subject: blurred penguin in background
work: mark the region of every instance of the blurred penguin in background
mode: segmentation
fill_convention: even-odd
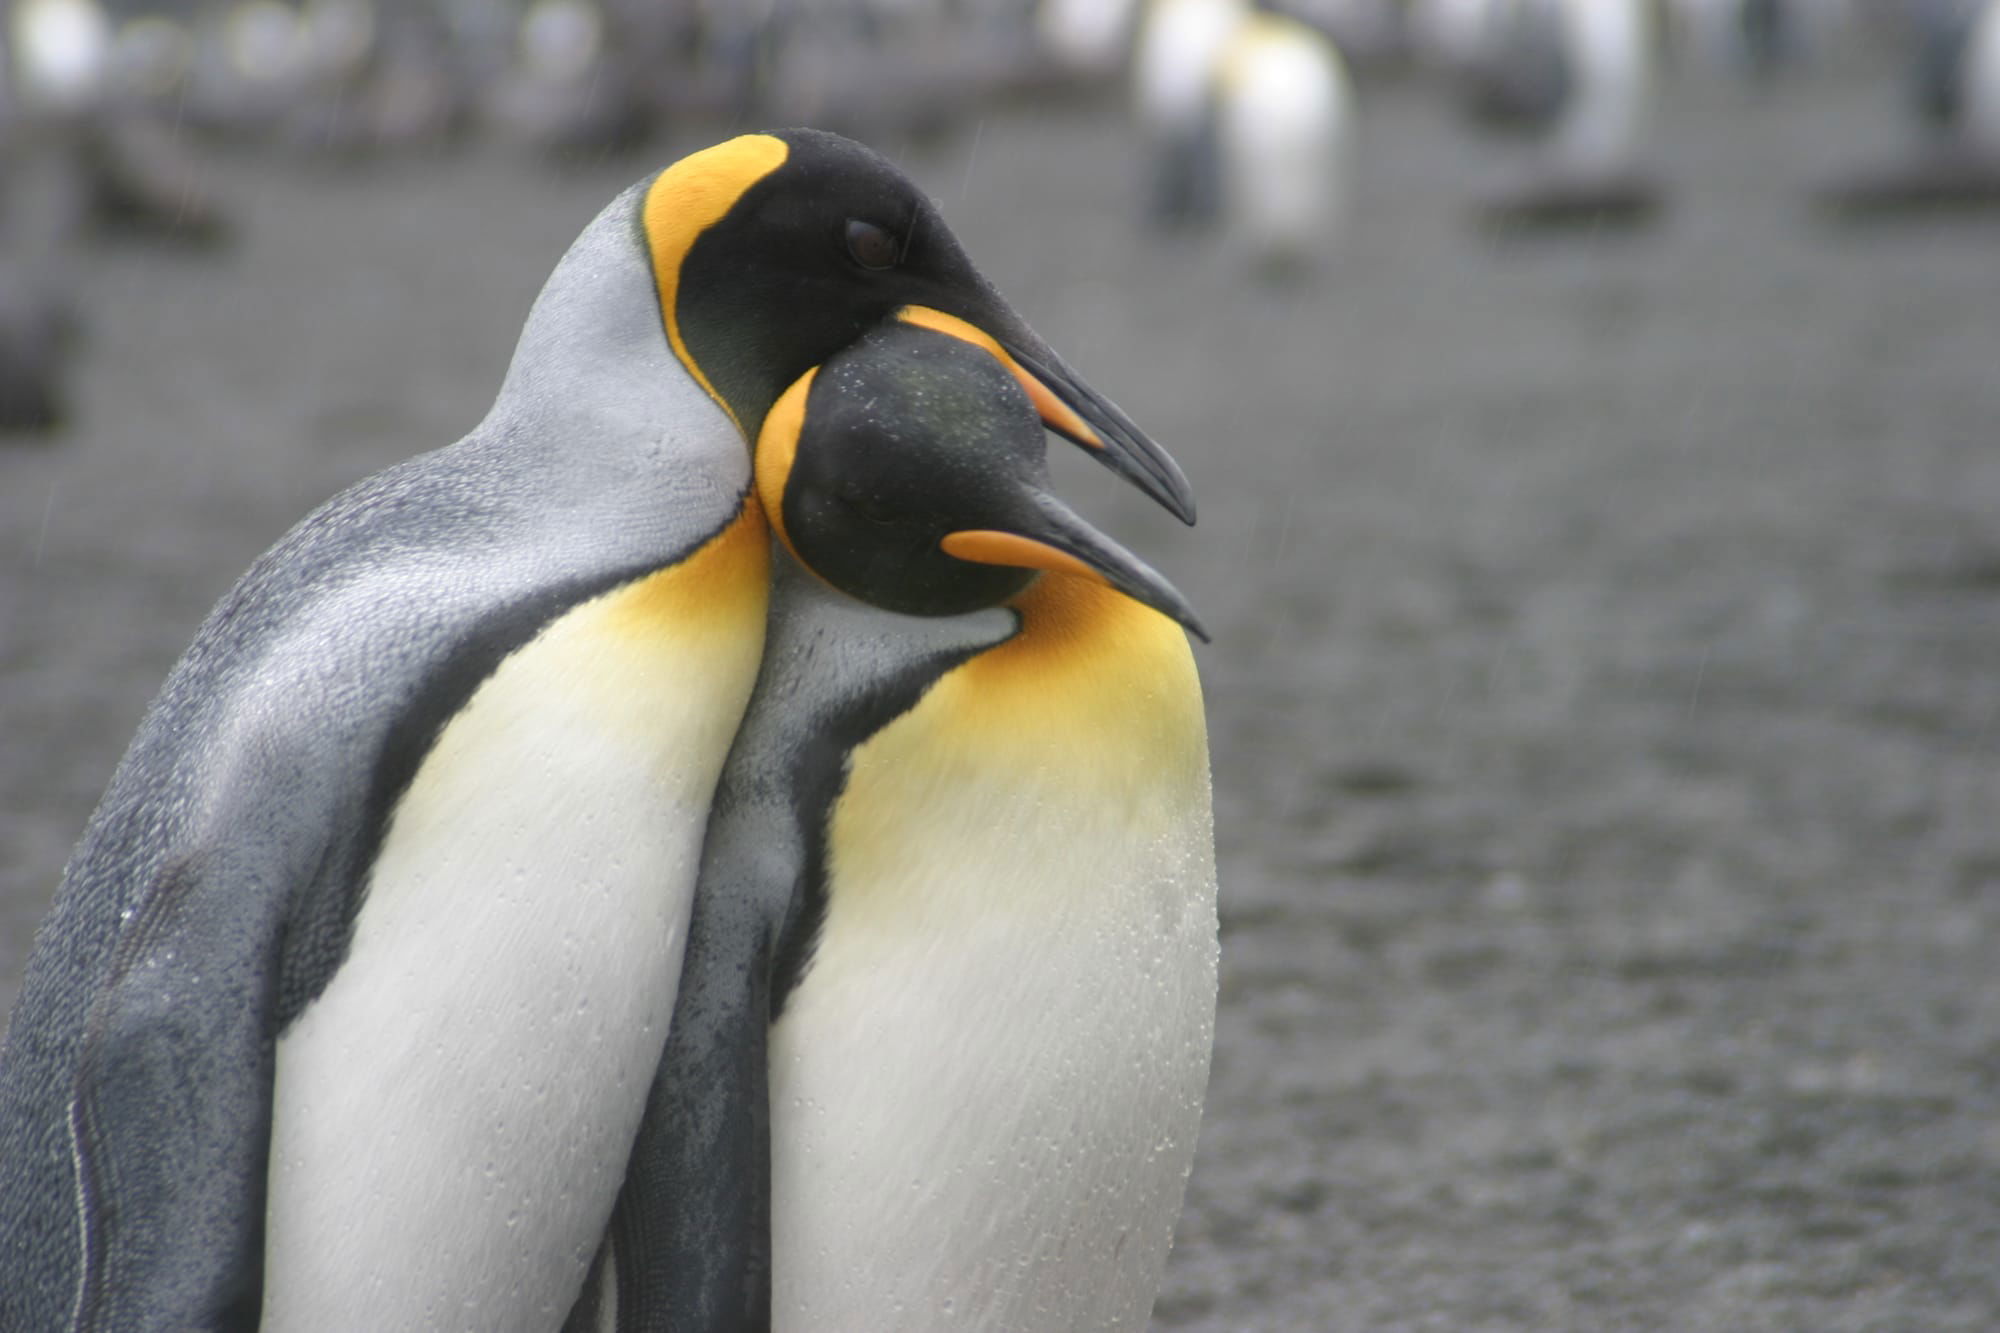
[[[1219,59],[1249,11],[1243,0],[1153,0],[1141,23],[1133,63],[1133,105],[1144,139],[1151,180],[1147,201],[1147,220],[1163,228],[1196,226],[1216,222],[1221,212],[1221,185],[1212,100],[1213,86]]]
[[[0,441],[46,435],[63,427],[68,417],[68,370],[75,342],[78,319],[68,289],[31,258],[15,252],[11,240],[0,254]]]
[[[288,119],[285,137],[300,148],[352,157],[438,146],[448,143],[468,127],[472,99],[469,84],[451,60],[449,24],[430,4],[382,4],[377,0],[310,0],[301,8],[297,42],[305,86]]]
[[[194,27],[192,68],[179,107],[186,123],[219,141],[243,145],[267,143],[303,94],[311,76],[301,17],[297,10],[276,0],[247,0],[203,15]]]
[[[1913,90],[1920,120],[1943,146],[1988,161],[2000,169],[2000,0],[1919,0],[1913,15],[1916,32],[1916,65]]]
[[[1122,71],[1134,39],[1134,29],[1140,18],[1137,0],[1038,0],[1032,22],[1037,45],[1058,68],[1079,78],[1106,78]]]
[[[1561,0],[1560,7],[1564,43],[1571,71],[1569,92],[1556,122],[1550,144],[1553,163],[1559,172],[1602,178],[1633,169],[1651,108],[1652,63],[1646,17],[1641,0]]]
[[[61,137],[61,114],[94,96],[96,74],[87,52],[66,41],[49,46],[50,31],[36,32],[19,6],[12,12],[0,58],[0,444],[47,437],[63,425],[68,415],[67,380],[78,326],[72,274],[65,251],[78,195],[73,159]]]
[[[1683,48],[1696,64],[1720,70],[1740,71],[1760,83],[1773,77],[1796,52],[1798,17],[1790,0],[1673,0],[1669,12],[1678,47]]]
[[[1862,166],[1816,189],[1817,206],[1835,218],[1888,219],[1907,214],[2000,209],[2000,0],[1915,0],[1908,17],[1913,63],[1909,98],[1920,137],[1914,146],[1906,146],[1887,162]]]
[[[1268,277],[1285,278],[1307,273],[1324,262],[1337,240],[1345,212],[1352,102],[1351,81],[1340,53],[1331,40],[1305,23],[1269,12],[1251,12],[1240,22],[1222,53],[1214,86],[1216,137],[1220,158],[1226,245]]]
[[[1665,13],[1673,48],[1698,68],[1745,76],[1760,85],[1821,56],[1836,44],[1853,17],[1853,0],[1671,0]]]
[[[640,144],[652,129],[650,109],[629,76],[609,13],[593,0],[534,0],[520,16],[514,64],[488,111],[504,136],[542,151],[557,154],[593,150],[624,150]]]
[[[1444,72],[1463,111],[1482,129],[1543,136],[1556,125],[1575,86],[1575,58],[1568,44],[1562,9],[1564,0],[1430,0],[1418,10],[1419,49]]]
[[[9,72],[14,107],[28,117],[48,120],[85,116],[100,104],[113,32],[107,17],[95,0],[15,0],[8,11],[7,44],[11,60]]]
[[[1274,7],[1329,36],[1351,69],[1358,71],[1401,65],[1409,56],[1410,16],[1407,0],[1284,0]]]
[[[1433,0],[1421,28],[1459,92],[1461,102],[1481,125],[1525,134],[1535,146],[1517,181],[1483,201],[1482,221],[1503,228],[1637,224],[1657,213],[1661,193],[1639,165],[1651,112],[1654,61],[1647,0]]]
[[[1344,203],[1352,91],[1345,63],[1333,41],[1314,26],[1239,0],[1158,0],[1146,13],[1133,66],[1135,104],[1148,144],[1152,175],[1147,217],[1161,227],[1221,226],[1226,247],[1267,274],[1295,274],[1322,261],[1337,237]]]
[[[74,276],[46,222],[46,211],[19,197],[21,181],[10,160],[5,163],[8,191],[0,199],[0,444],[16,443],[58,431],[69,419],[69,373],[81,326],[74,293]]]
[[[98,0],[16,0],[8,15],[7,42],[11,80],[10,117],[14,124],[10,186],[54,192],[63,239],[112,234],[206,245],[220,240],[227,234],[219,208],[198,185],[196,169],[174,133],[159,122],[157,112],[122,98],[116,81],[114,30]]]

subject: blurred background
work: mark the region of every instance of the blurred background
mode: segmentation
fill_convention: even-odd
[[[863,137],[916,175],[1017,310],[1184,462],[1202,504],[1192,532],[1057,445],[1061,486],[1180,583],[1217,636],[1200,654],[1210,705],[1223,894],[1223,994],[1209,1114],[1156,1325],[1174,1329],[1988,1330],[2000,1326],[2000,26],[1993,0],[1306,0],[1276,10],[1225,0],[436,1],[14,0],[0,114],[0,1012],[73,842],[153,692],[209,607],[259,551],[344,484],[469,430],[491,401],[530,300],[568,242],[620,187],[738,130],[809,122]]]

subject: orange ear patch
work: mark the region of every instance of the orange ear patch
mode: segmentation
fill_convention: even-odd
[[[783,511],[784,491],[795,460],[811,386],[817,374],[816,367],[808,371],[783,392],[768,412],[756,444],[753,463],[757,497],[773,530],[795,559],[800,558],[784,526]]]

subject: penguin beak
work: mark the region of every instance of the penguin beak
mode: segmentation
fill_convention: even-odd
[[[1099,582],[1175,620],[1205,643],[1212,640],[1183,594],[1154,569],[1100,533],[1055,497],[1035,488],[1024,488],[1023,503],[1005,529],[960,530],[946,535],[939,544],[946,554],[970,562],[1040,570]]]
[[[931,307],[910,304],[894,316],[902,322],[944,333],[981,347],[996,357],[1021,384],[1047,427],[1089,451],[1112,470],[1134,484],[1186,524],[1193,525],[1197,514],[1191,487],[1174,459],[1142,432],[1119,407],[1081,381],[1027,325],[1010,316],[997,320],[1003,331],[998,337],[963,319]]]

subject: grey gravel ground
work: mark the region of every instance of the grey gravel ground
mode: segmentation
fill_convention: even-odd
[[[1461,212],[1486,159],[1415,89],[1368,89],[1354,230],[1334,272],[1310,288],[1257,290],[1202,246],[1141,240],[1130,225],[1136,173],[1116,118],[1058,109],[991,117],[953,143],[908,156],[990,275],[1053,343],[1181,457],[1201,494],[1202,526],[1189,533],[1079,462],[1059,472],[1104,522],[1178,578],[1218,636],[1206,650],[1224,888],[1223,1002],[1209,1118],[1157,1324],[1170,1329],[1990,1330],[2000,1324],[2000,224],[1839,233],[1809,224],[1798,189],[1822,170],[1893,139],[1891,92],[1850,76],[1791,87],[1764,101],[1718,86],[1669,90],[1661,163],[1681,193],[1655,235],[1499,242],[1474,235]],[[258,551],[338,486],[470,427],[491,397],[528,301],[569,237],[647,162],[593,163],[560,175],[479,153],[361,176],[288,165],[215,169],[245,211],[243,249],[207,262],[116,252],[93,262],[81,427],[61,444],[0,450],[0,1009],[10,1002],[34,921],[145,703],[205,610]]]

